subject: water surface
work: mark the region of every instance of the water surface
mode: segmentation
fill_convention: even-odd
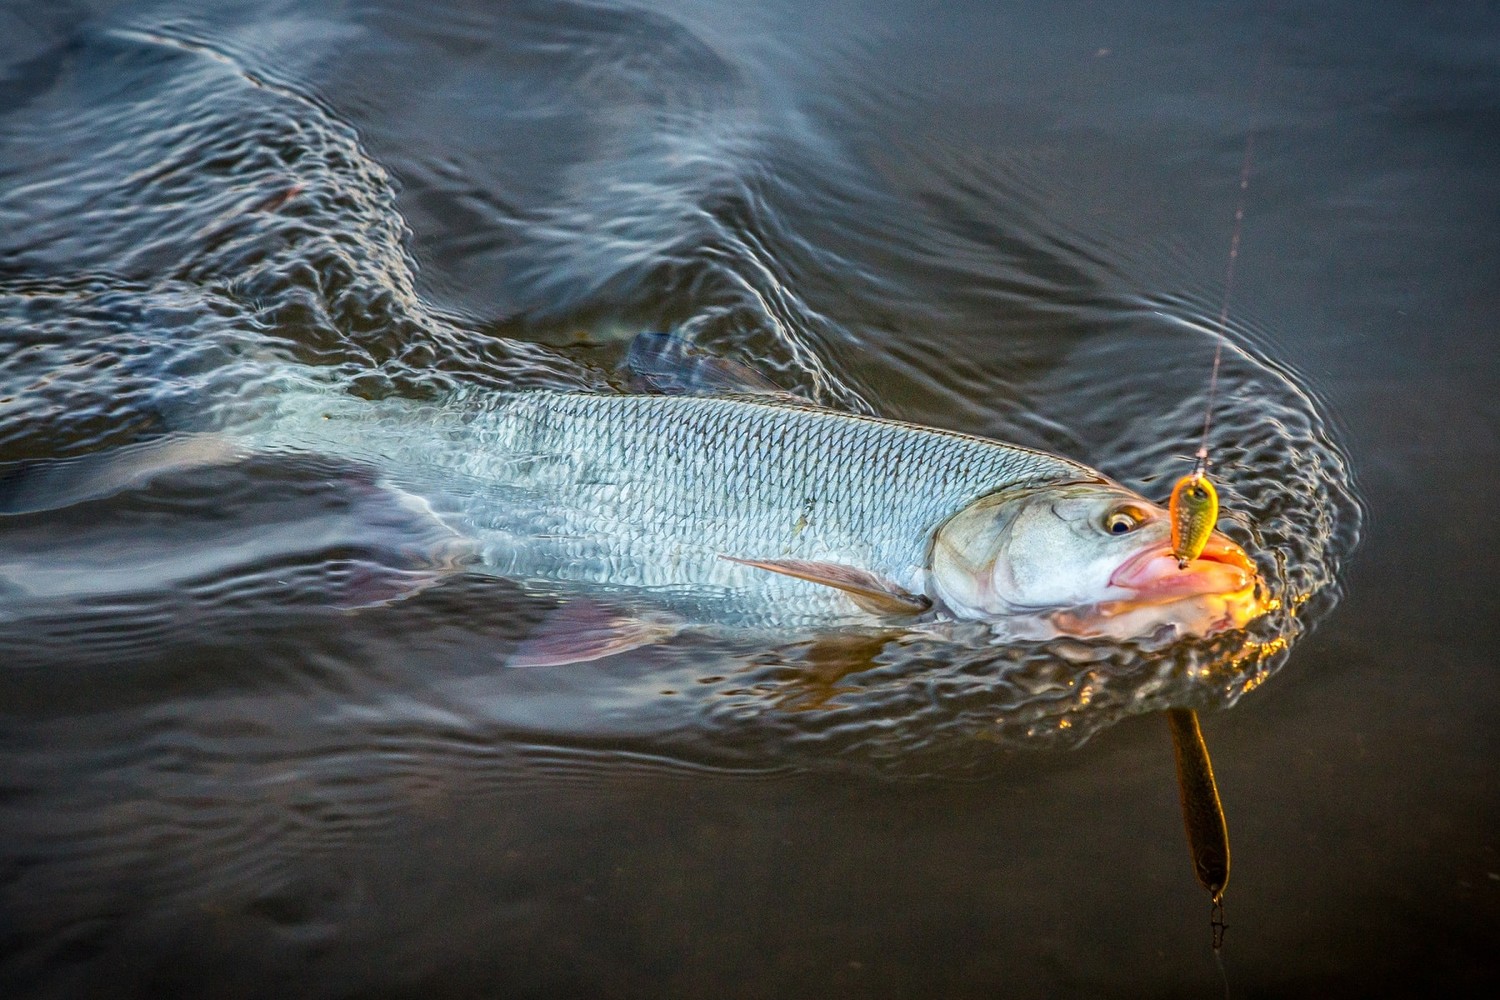
[[[1449,514],[1494,487],[1493,292],[1494,126],[1500,125],[1494,11],[1482,5],[1378,16],[1239,8],[923,9],[898,5],[741,6],[701,2],[642,8],[585,4],[136,4],[7,13],[0,146],[0,444],[11,513],[0,519],[5,977],[23,995],[387,994],[861,996],[1201,993],[1219,988],[1178,819],[1162,707],[1203,709],[1236,848],[1227,964],[1235,991],[1254,995],[1486,982],[1500,871],[1492,834],[1493,599],[1478,564],[1494,529]],[[1058,450],[1159,497],[1193,448],[1215,342],[1227,351],[1212,440],[1234,533],[1256,551],[1281,607],[1248,633],[1157,653],[1099,645],[968,647],[889,633],[781,643],[727,629],[564,670],[507,670],[505,656],[556,607],[557,596],[473,571],[421,588],[443,542],[380,491],[368,466],[332,455],[267,455],[40,504],[37,488],[217,416],[268,358],[317,366],[372,400],[528,387],[616,389],[624,342],[641,328],[674,329],[816,401]],[[1246,131],[1256,135],[1230,329],[1216,330]]]

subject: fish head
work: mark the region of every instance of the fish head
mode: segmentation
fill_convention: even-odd
[[[1165,509],[1116,484],[1101,481],[1050,485],[995,493],[975,501],[945,522],[934,536],[928,568],[932,595],[959,618],[1030,623],[1015,634],[1039,638],[1063,635],[1124,639],[1207,635],[1243,626],[1264,611],[1262,583],[1254,563],[1241,547],[1215,530],[1200,555],[1183,566],[1173,554],[1169,513]]]

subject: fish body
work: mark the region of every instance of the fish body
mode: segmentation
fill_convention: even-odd
[[[863,568],[918,592],[936,528],[968,503],[994,490],[1094,479],[1098,474],[1063,459],[974,437],[805,406],[740,399],[534,393],[505,400],[490,415],[476,437],[488,446],[467,464],[470,475],[530,492],[529,522],[508,547],[491,538],[489,560],[502,572],[651,587],[693,582],[734,587],[774,588],[778,597],[828,598],[827,589],[729,564],[720,556],[829,562]],[[475,511],[469,515],[486,530],[513,524],[507,513]]]
[[[475,539],[482,565],[507,577],[648,589],[735,604],[767,620],[850,617],[859,611],[837,590],[725,559],[795,559],[861,567],[917,594],[925,590],[924,570],[936,529],[964,505],[994,490],[1100,478],[1085,466],[1051,455],[974,436],[768,398],[614,395],[541,391],[463,396],[436,404],[369,402],[330,394],[305,381],[299,391],[281,393],[273,412],[242,432],[248,446],[334,451],[378,464],[395,485],[427,498],[440,514]]]
[[[446,522],[473,539],[480,563],[504,577],[643,590],[671,604],[712,608],[711,614],[766,624],[810,624],[870,618],[863,605],[835,586],[764,567],[763,562],[851,568],[952,618],[1008,619],[1127,600],[1110,574],[1141,546],[1114,547],[1095,507],[1128,501],[1132,530],[1160,513],[1160,547],[1170,555],[1166,513],[1088,467],[1051,454],[948,430],[834,411],[781,397],[620,395],[560,392],[466,393],[439,403],[360,400],[320,385],[316,376],[297,375],[273,397],[275,403],[237,430],[249,447],[335,451],[378,465],[394,485],[423,497]],[[1238,561],[1240,591],[1254,567]],[[1006,558],[1011,549],[1027,553],[1021,562]]]

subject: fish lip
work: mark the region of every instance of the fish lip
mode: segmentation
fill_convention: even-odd
[[[1264,582],[1253,560],[1237,545],[1216,532],[1201,555],[1180,569],[1169,544],[1154,545],[1128,558],[1111,576],[1110,585],[1126,595],[1080,608],[1068,609],[1053,619],[1061,633],[1089,637],[1141,638],[1147,625],[1157,628],[1152,644],[1165,644],[1182,635],[1205,637],[1246,626],[1268,610]],[[1171,624],[1170,634],[1161,628]]]
[[[1240,591],[1209,593],[1163,599],[1134,599],[1106,601],[1084,607],[1062,610],[1049,617],[1049,621],[1059,634],[1085,638],[1103,637],[1144,641],[1149,648],[1158,648],[1184,636],[1206,637],[1244,627],[1267,611],[1261,584],[1257,576]],[[1144,621],[1136,617],[1143,614],[1149,616]]]
[[[1254,586],[1259,576],[1257,567],[1241,547],[1217,532],[1211,536],[1200,555],[1181,568],[1169,544],[1147,547],[1126,560],[1110,576],[1109,585],[1134,593],[1141,602],[1172,600],[1208,594],[1232,594]],[[1231,571],[1220,570],[1219,566],[1229,567]]]

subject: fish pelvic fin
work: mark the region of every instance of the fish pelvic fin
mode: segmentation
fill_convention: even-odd
[[[872,572],[836,563],[788,559],[746,559],[720,554],[722,560],[757,568],[841,590],[862,610],[882,617],[910,617],[924,613],[932,607],[932,601],[925,596],[911,593],[888,579]]]
[[[591,662],[665,641],[680,631],[681,623],[661,614],[634,616],[585,598],[569,600],[552,612],[537,630],[528,636],[505,658],[504,665],[508,667],[545,667]]]

